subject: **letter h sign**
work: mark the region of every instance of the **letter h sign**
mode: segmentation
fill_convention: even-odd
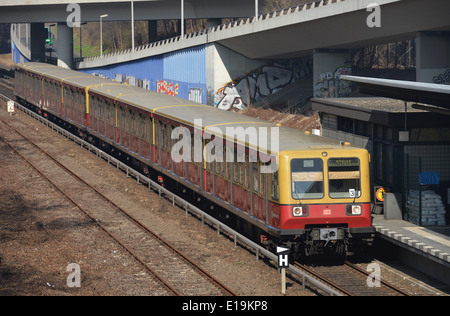
[[[290,251],[288,248],[278,247],[277,246],[278,262],[278,267],[281,268],[289,268],[289,257]]]

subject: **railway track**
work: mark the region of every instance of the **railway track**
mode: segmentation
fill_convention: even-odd
[[[37,145],[30,139],[4,120],[0,118],[0,140],[25,161],[53,186],[79,209],[93,222],[112,238],[150,272],[159,283],[164,286],[170,295],[203,296],[235,296],[236,294],[211,275],[195,262],[141,223],[64,165]]]
[[[368,278],[372,278],[370,273],[360,268],[354,264],[348,261],[334,265],[326,265],[322,264],[318,265],[294,263],[296,267],[306,272],[346,296],[410,296],[408,293],[381,279],[379,286],[369,287],[367,283]]]
[[[0,68],[0,87],[4,87],[3,88],[7,90],[12,91],[14,90],[14,72],[5,70],[6,69]]]
[[[366,283],[369,273],[353,265],[349,261],[344,264],[337,266],[309,266],[297,264],[295,266],[297,269],[309,275],[314,279],[324,284],[330,288],[345,296],[370,295],[395,295],[408,296],[407,293],[383,281],[381,287],[377,288],[369,288]],[[142,264],[154,274],[156,279],[163,283],[165,279],[170,279],[170,271],[168,275],[158,271],[165,265],[163,262],[153,262],[155,269],[145,262],[148,260],[148,255],[141,256],[130,247],[129,252]],[[172,247],[167,244],[154,233],[148,232],[156,238],[153,244],[148,246],[152,249],[159,248],[163,244],[170,249]],[[217,292],[205,294],[197,293],[194,291],[192,295],[236,295],[224,287]],[[103,225],[104,222],[97,217],[88,216],[99,225]],[[185,295],[185,292],[178,292],[175,288],[175,291],[168,290],[175,295]],[[4,87],[3,91],[8,90],[8,95],[12,93],[12,87]],[[201,270],[201,268],[196,267],[195,263],[188,263],[195,270]],[[127,217],[132,221],[137,222],[130,216],[122,211],[122,215]],[[126,243],[118,238],[117,242],[126,248]],[[194,286],[186,286],[193,288],[199,284],[193,281]],[[223,286],[217,283],[215,287],[220,289]],[[178,269],[180,274],[186,274],[182,269]],[[145,227],[140,227],[141,231],[148,229]],[[183,283],[185,281],[181,281],[177,283]],[[143,233],[136,232],[138,235]],[[174,287],[180,286],[178,284]]]

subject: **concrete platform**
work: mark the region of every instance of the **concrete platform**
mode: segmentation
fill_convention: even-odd
[[[378,236],[404,249],[401,256],[405,256],[406,263],[431,276],[437,278],[446,284],[450,284],[450,226],[443,226],[423,227],[401,220],[385,220],[383,215],[374,215],[373,225],[376,229]]]

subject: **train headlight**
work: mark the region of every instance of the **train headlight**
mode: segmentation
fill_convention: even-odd
[[[347,205],[346,210],[347,215],[356,216],[358,216],[362,215],[362,209],[361,205]]]
[[[352,215],[360,215],[362,214],[362,210],[360,205],[352,205]]]
[[[294,217],[303,217],[308,216],[308,208],[305,206],[298,206],[294,207],[293,208],[292,213]]]

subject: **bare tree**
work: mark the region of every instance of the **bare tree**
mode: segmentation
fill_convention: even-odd
[[[309,3],[314,2],[313,0],[262,0],[261,3],[261,13],[264,14],[271,12],[273,12],[292,7],[294,7],[302,5]]]

